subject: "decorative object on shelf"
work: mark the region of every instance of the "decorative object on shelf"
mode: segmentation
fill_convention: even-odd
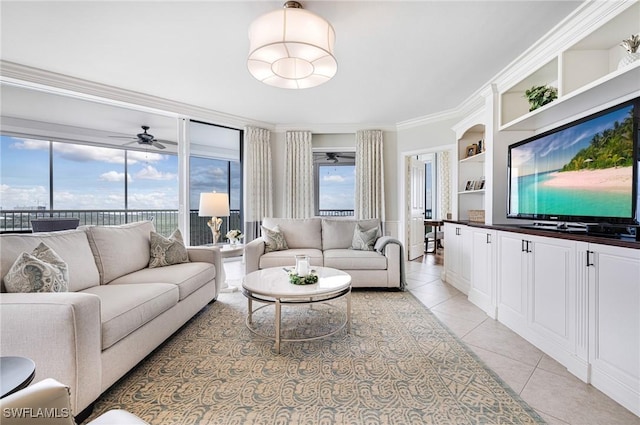
[[[216,244],[220,236],[220,228],[222,224],[222,219],[218,216],[229,216],[229,201],[228,194],[224,193],[219,193],[215,192],[200,193],[200,199],[198,216],[208,216],[212,217],[207,223],[212,232],[213,240],[213,244]]]
[[[485,221],[485,210],[468,210],[469,221],[473,222],[477,222],[484,223]]]
[[[640,59],[640,52],[637,51],[640,46],[640,35],[631,35],[629,39],[624,39],[620,45],[626,49],[627,53],[619,62],[618,69],[621,69],[627,66]]]
[[[331,24],[321,17],[303,9],[298,1],[286,1],[282,9],[270,12],[255,19],[249,27],[250,52],[247,63],[249,71],[256,79],[266,84],[280,88],[299,89],[314,87],[329,81],[337,72],[337,62],[334,55],[335,32]]]
[[[478,153],[478,144],[473,144],[466,147],[466,158],[468,158],[477,154]]]
[[[484,140],[481,139],[477,144],[478,148],[478,153],[482,153],[483,151],[483,146],[484,148],[483,144]]]
[[[525,91],[525,96],[528,100],[530,105],[529,111],[532,111],[541,107],[557,99],[558,95],[558,91],[556,87],[545,85],[540,86],[535,86]]]
[[[240,239],[242,239],[244,236],[240,230],[238,229],[232,229],[227,232],[225,236],[230,242],[231,245],[236,245]]]
[[[468,191],[473,190],[474,184],[474,182],[472,181],[467,181],[465,188],[465,191]]]

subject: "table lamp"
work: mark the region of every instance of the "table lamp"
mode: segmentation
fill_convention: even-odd
[[[217,243],[220,236],[220,229],[222,222],[221,216],[230,216],[228,193],[219,193],[213,192],[200,193],[199,211],[198,216],[203,217],[211,216],[211,218],[207,223],[212,232],[213,238],[213,244]]]

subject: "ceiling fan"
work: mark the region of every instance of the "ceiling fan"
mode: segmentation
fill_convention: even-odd
[[[152,146],[159,149],[165,149],[166,147],[162,143],[166,144],[177,145],[177,143],[172,141],[166,140],[157,139],[151,134],[146,132],[151,128],[148,126],[144,125],[140,127],[144,130],[142,133],[138,133],[135,137],[119,136],[111,136],[109,137],[134,140],[130,142],[125,144],[124,146],[130,145],[136,143],[140,145],[148,146]]]
[[[325,153],[320,153],[315,157],[316,161],[329,162],[337,163],[340,162],[340,159],[345,159],[352,160],[356,157],[352,154],[341,153],[333,152],[323,152]]]

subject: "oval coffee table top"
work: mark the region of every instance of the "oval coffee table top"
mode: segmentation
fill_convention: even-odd
[[[1,375],[0,380],[0,398],[4,397],[25,387],[32,381],[35,375],[35,364],[30,358],[20,357],[8,356],[6,357],[0,357],[0,371]]]
[[[252,293],[277,298],[305,298],[322,295],[326,295],[346,289],[351,285],[351,276],[347,273],[340,270],[326,267],[312,267],[313,273],[317,274],[319,278],[317,283],[306,285],[297,285],[290,283],[287,270],[292,268],[275,267],[259,270],[251,273],[245,276],[242,286],[244,289]]]

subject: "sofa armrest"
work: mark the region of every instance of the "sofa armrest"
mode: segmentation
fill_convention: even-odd
[[[388,236],[381,236],[376,242],[375,249],[383,254],[387,259],[387,279],[389,287],[400,287],[402,278],[401,251],[402,247],[397,240]]]
[[[259,270],[259,266],[260,258],[265,252],[265,247],[264,238],[260,237],[253,240],[245,245],[245,275],[255,271]]]
[[[32,359],[36,365],[35,381],[53,377],[71,387],[71,402],[73,411],[77,413],[89,406],[101,393],[101,336],[100,298],[93,294],[69,292],[70,293],[0,293],[0,356],[23,356]]]
[[[207,262],[212,264],[215,266],[216,274],[215,278],[216,282],[216,297],[223,285],[225,278],[224,267],[223,269],[222,258],[219,247],[213,246],[196,246],[192,247],[188,247],[187,250],[189,257],[189,261],[194,262]]]

